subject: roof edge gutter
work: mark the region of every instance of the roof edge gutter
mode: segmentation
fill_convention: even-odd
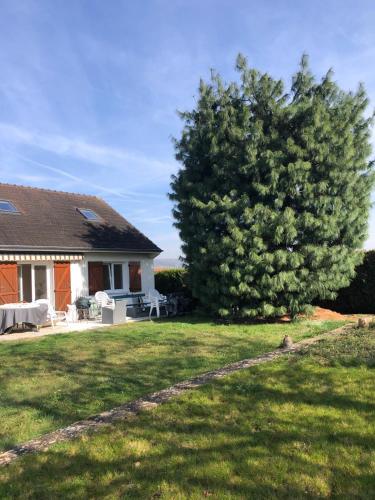
[[[130,253],[159,254],[164,251],[160,249],[152,249],[148,250],[140,249],[109,249],[105,248],[91,249],[64,247],[55,246],[45,247],[40,247],[20,246],[16,245],[8,246],[0,246],[0,251],[4,253],[25,252],[31,252],[44,253],[48,252],[63,253],[83,253],[81,254],[90,253]]]

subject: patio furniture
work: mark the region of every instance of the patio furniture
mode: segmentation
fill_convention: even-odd
[[[136,293],[130,292],[127,292],[123,293],[113,293],[111,294],[111,298],[116,301],[116,300],[125,299],[123,298],[130,299],[137,299],[145,297],[145,293],[140,293],[142,292]]]
[[[69,319],[67,314],[66,311],[55,311],[55,310],[52,305],[48,299],[39,299],[34,302],[38,304],[43,304],[47,305],[47,315],[46,322],[50,321],[53,328],[54,328],[57,321],[65,320],[67,326],[69,326]]]
[[[119,299],[114,301],[114,305],[107,306],[105,305],[102,306],[102,324],[119,324],[127,322],[127,299],[123,299]]]
[[[167,298],[163,295],[158,292],[158,290],[154,289],[150,289],[148,294],[148,298],[150,302],[150,306],[149,317],[151,318],[153,310],[155,309],[156,311],[156,315],[159,319],[160,315],[160,307],[164,307],[165,308],[166,316],[168,316]]]
[[[127,305],[127,316],[131,318],[145,318],[149,316],[149,312],[150,304],[147,300],[144,300],[146,294],[142,293],[137,294],[132,294],[132,302],[129,301]]]
[[[18,324],[26,324],[39,326],[45,323],[48,315],[48,305],[37,303],[13,303],[0,306],[0,333],[3,333]]]
[[[99,291],[95,293],[95,300],[102,314],[102,312],[103,307],[115,308],[115,301],[109,297],[109,296],[106,292],[102,291]]]

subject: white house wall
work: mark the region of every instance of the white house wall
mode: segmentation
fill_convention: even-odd
[[[155,280],[153,266],[153,259],[142,259],[140,260],[141,264],[141,270],[142,286],[142,290],[146,293],[151,289],[155,289]]]
[[[72,262],[70,267],[71,273],[71,290],[72,296],[71,300],[73,304],[77,298],[83,295],[84,282],[85,278],[84,267],[83,261],[76,262]]]
[[[97,254],[86,254],[82,260],[70,261],[71,279],[71,302],[73,303],[79,296],[88,296],[89,292],[88,287],[88,262],[93,261],[99,262],[118,263],[123,264],[123,291],[129,291],[129,280],[128,263],[131,261],[139,261],[141,264],[141,270],[142,292],[147,294],[149,290],[155,288],[155,283],[153,265],[153,258],[140,254],[99,253]],[[48,295],[53,305],[55,300],[54,287],[53,262],[48,261],[44,260],[24,260],[17,263],[24,264],[47,265],[47,283]],[[121,293],[121,290],[117,290],[116,293]]]
[[[79,296],[88,296],[89,292],[88,287],[88,262],[118,263],[123,264],[123,291],[129,291],[129,282],[128,263],[132,261],[139,261],[141,264],[141,270],[142,292],[147,294],[149,290],[155,287],[154,273],[153,268],[153,258],[142,254],[100,253],[92,253],[84,255],[83,261],[71,263],[71,270],[72,302]],[[116,290],[116,293],[121,293],[121,290]]]

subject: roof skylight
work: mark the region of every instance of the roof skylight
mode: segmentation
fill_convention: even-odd
[[[11,202],[7,200],[0,200],[0,212],[7,213],[18,213],[18,211],[14,204]]]
[[[78,210],[84,217],[86,219],[90,221],[98,221],[102,219],[93,211],[94,210],[82,208],[78,208]]]

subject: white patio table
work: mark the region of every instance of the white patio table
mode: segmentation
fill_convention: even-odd
[[[19,323],[24,323],[37,326],[41,325],[47,321],[48,306],[46,304],[28,303],[13,303],[9,304],[0,305],[0,333],[4,333],[5,331]]]

